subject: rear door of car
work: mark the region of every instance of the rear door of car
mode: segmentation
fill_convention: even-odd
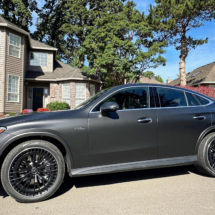
[[[194,155],[195,146],[200,135],[205,129],[211,126],[211,115],[207,108],[203,106],[194,94],[179,89],[166,87],[158,87],[154,89],[157,106],[158,124],[158,132],[159,158],[175,157],[184,156]],[[208,99],[207,101],[209,104],[210,102]]]

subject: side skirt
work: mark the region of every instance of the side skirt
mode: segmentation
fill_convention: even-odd
[[[119,172],[144,169],[149,169],[166,167],[177,166],[194,164],[197,160],[197,155],[192,155],[194,156],[188,156],[171,158],[167,158],[161,159],[151,160],[136,162],[125,163],[108,165],[98,166],[89,167],[83,168],[72,169],[70,173],[70,177],[89,175]]]

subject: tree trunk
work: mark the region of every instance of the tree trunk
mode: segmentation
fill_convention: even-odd
[[[180,85],[182,86],[186,86],[186,79],[185,64],[185,59],[182,57],[180,57],[179,67],[180,77]]]

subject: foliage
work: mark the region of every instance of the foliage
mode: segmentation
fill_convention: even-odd
[[[4,114],[0,114],[0,117],[4,117],[5,115]]]
[[[198,87],[186,86],[177,86],[180,87],[187,89],[192,90],[205,95],[214,99],[215,99],[215,89],[214,89],[210,87],[202,86]]]
[[[185,61],[188,55],[190,49],[194,48],[194,49],[198,46],[208,42],[208,38],[204,39],[195,39],[192,37],[187,35],[188,32],[194,28],[198,28],[203,25],[203,21],[207,21],[211,20],[214,15],[214,10],[215,0],[209,0],[205,1],[199,0],[157,0],[154,2],[158,3],[154,6],[150,6],[149,15],[148,17],[149,23],[157,33],[157,38],[159,41],[168,40],[170,44],[175,46],[176,50],[180,50],[180,65],[179,69],[180,71],[181,85],[186,85]]]
[[[16,112],[12,112],[8,114],[10,115],[8,116],[14,116],[18,114]]]
[[[31,35],[34,39],[42,42],[53,47],[59,48],[58,49],[58,55],[55,57],[59,60],[62,59],[67,60],[70,56],[73,51],[73,48],[71,48],[74,45],[70,43],[70,41],[66,38],[66,34],[61,28],[67,21],[65,17],[65,16],[67,9],[66,4],[67,0],[46,0],[44,6],[43,6],[38,14],[38,17],[36,25],[36,31]],[[69,49],[68,46],[70,46],[70,47]]]
[[[47,108],[39,108],[38,107],[37,112],[49,112],[51,110]]]
[[[55,101],[56,102],[52,102],[47,105],[47,109],[48,107],[51,111],[60,110],[65,110],[70,109],[70,108],[69,104],[65,102],[61,102]]]
[[[155,75],[155,80],[159,81],[159,82],[163,83],[163,79],[158,75],[156,77]]]
[[[32,113],[34,111],[30,109],[25,109],[21,112],[24,114]]]
[[[78,52],[81,60],[85,55],[89,64],[88,75],[96,75],[101,78],[110,80],[115,85],[124,84],[126,78],[126,82],[135,82],[144,71],[149,68],[155,68],[160,65],[165,65],[166,60],[160,55],[164,53],[163,47],[167,44],[164,42],[152,42],[153,38],[152,29],[145,20],[145,16],[135,9],[135,5],[132,1],[128,1],[125,5],[122,1],[116,0],[111,1],[99,1],[95,3],[96,7],[104,9],[95,12],[89,11],[85,8],[85,12],[89,17],[93,17],[92,25],[82,26],[82,28],[87,30],[81,34],[82,45]],[[68,30],[73,29],[71,25]]]
[[[32,26],[33,23],[32,22],[33,19],[32,14],[34,12],[39,12],[39,10],[37,6],[37,1],[35,0],[0,0],[0,9],[2,12],[2,14],[1,15],[7,20],[13,23],[23,29],[27,31],[29,31],[29,26]]]
[[[148,72],[144,72],[143,75],[145,77],[151,78],[155,77],[155,74],[151,71],[146,71]]]

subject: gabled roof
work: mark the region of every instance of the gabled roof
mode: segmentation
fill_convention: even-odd
[[[24,30],[12,23],[5,19],[0,15],[0,26],[2,26],[10,28],[27,36],[28,36],[30,47],[30,48],[35,49],[41,49],[48,50],[57,51],[58,49],[47,45],[38,41],[34,40],[30,38],[30,33]]]
[[[199,85],[197,84],[210,83],[215,83],[215,62],[212,62],[212,63],[205,65],[194,70],[193,71],[186,74],[187,78],[187,85],[192,86]],[[181,84],[180,83],[180,79],[178,78],[169,83],[169,85],[173,85],[173,86]]]
[[[43,72],[27,71],[26,76],[26,80],[48,81],[56,81],[73,80],[90,80],[102,83],[101,81],[91,78],[82,72],[82,70],[73,67],[60,61],[56,60],[54,62],[54,71],[52,72]]]
[[[140,79],[140,82],[143,83],[157,84],[162,84],[162,83],[152,78],[151,79],[147,77],[142,76]]]

